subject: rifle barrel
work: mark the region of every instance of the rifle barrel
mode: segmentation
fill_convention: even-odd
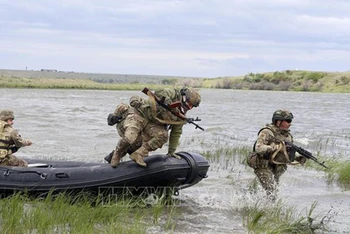
[[[312,153],[302,148],[297,146],[290,142],[288,142],[286,141],[285,143],[295,149],[296,151],[297,152],[302,156],[308,159],[314,160],[313,161],[327,169],[329,168],[323,164],[325,163],[323,162],[319,162],[317,158],[312,155]]]

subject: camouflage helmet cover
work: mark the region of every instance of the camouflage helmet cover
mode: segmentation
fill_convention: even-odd
[[[185,95],[186,97],[186,101],[190,103],[193,107],[198,107],[201,101],[201,97],[197,90],[190,88],[186,88],[186,87],[181,89],[181,95]]]
[[[8,119],[12,119],[16,118],[14,116],[14,112],[10,110],[3,110],[1,111],[0,112],[0,120],[5,121],[10,120]]]
[[[273,113],[272,122],[273,123],[274,123],[278,120],[288,120],[292,121],[293,117],[293,115],[290,111],[286,110],[277,110]]]

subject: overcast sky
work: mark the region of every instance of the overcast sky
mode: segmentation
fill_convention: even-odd
[[[288,69],[334,71],[350,71],[350,1],[346,0],[182,0],[19,0],[0,0],[0,69],[38,70],[43,68],[64,71],[104,73],[162,75],[204,77],[237,76],[253,72],[279,71]]]

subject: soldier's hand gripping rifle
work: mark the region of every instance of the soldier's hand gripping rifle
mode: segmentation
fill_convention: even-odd
[[[308,159],[310,159],[312,160],[323,167],[327,169],[329,168],[323,164],[326,162],[319,162],[317,158],[312,155],[312,153],[298,146],[297,146],[290,142],[286,141],[285,140],[285,145],[290,147],[291,149],[296,151],[297,152],[302,156]]]
[[[142,91],[144,94],[153,96],[155,100],[159,105],[167,110],[172,113],[172,114],[185,121],[188,123],[195,125],[195,129],[199,128],[200,129],[204,132],[204,128],[193,122],[195,121],[199,121],[201,120],[197,117],[196,119],[192,118],[188,118],[184,115],[176,111],[175,111],[174,107],[176,106],[171,106],[165,103],[164,96],[162,99],[158,97],[152,92],[147,88],[145,87]]]

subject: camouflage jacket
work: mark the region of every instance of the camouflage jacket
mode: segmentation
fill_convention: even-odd
[[[281,142],[287,141],[292,142],[293,142],[293,138],[289,130],[283,130],[272,124],[266,124],[266,126],[260,130],[258,134],[258,138],[255,145],[255,151],[264,158],[268,160],[273,153],[273,147]],[[288,163],[284,161],[285,156],[282,155],[282,150],[277,156],[283,163]]]
[[[138,98],[134,97],[133,101],[130,101],[130,105],[134,107],[143,117],[153,122],[161,124],[170,125],[181,125],[185,124],[185,122],[157,103],[150,97],[146,100],[139,97]],[[165,88],[163,89],[157,89],[154,93],[157,97],[163,100],[166,105],[169,105],[176,102],[181,101],[180,89],[169,89]]]
[[[159,124],[166,125],[170,125],[169,147],[169,151],[175,151],[177,147],[182,131],[183,126],[186,122],[173,114],[157,103],[150,96],[148,100],[143,99],[139,97],[131,97],[130,105],[134,107],[139,114],[150,121]],[[164,101],[165,104],[169,105],[176,102],[181,101],[182,96],[179,89],[174,88],[170,89],[165,88],[163,89],[157,89],[154,93],[157,97]]]
[[[18,131],[4,121],[0,120],[0,159],[4,158],[9,155],[13,153],[11,148],[15,146],[16,147],[18,148],[23,147],[28,145],[28,141],[24,139],[19,135]]]

